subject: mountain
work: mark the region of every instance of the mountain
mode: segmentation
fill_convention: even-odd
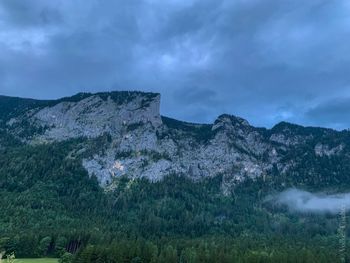
[[[343,165],[332,167],[333,182],[344,182],[343,176],[350,171],[348,165],[350,158],[349,138],[350,132],[346,131],[339,132],[329,129],[305,127],[283,122],[270,129],[252,127],[245,119],[226,114],[220,115],[213,124],[202,124],[188,123],[161,116],[159,111],[160,105],[160,95],[155,93],[131,92],[91,93],[81,93],[72,97],[49,101],[43,101],[5,97],[0,97],[1,111],[0,121],[2,129],[8,136],[12,136],[23,143],[37,145],[74,139],[82,137],[93,140],[102,136],[108,136],[108,141],[99,147],[97,151],[86,155],[87,148],[86,144],[81,144],[70,154],[82,159],[82,164],[91,176],[96,176],[102,187],[113,188],[114,179],[124,175],[131,178],[139,178],[144,177],[152,181],[157,181],[171,174],[184,175],[194,180],[223,175],[223,192],[246,178],[268,177],[277,174],[281,177],[300,177],[301,182],[322,184],[319,174],[327,173],[329,168],[324,167],[324,163],[339,162]]]
[[[62,255],[66,251],[75,254],[73,262],[339,262],[344,255],[339,255],[339,230],[342,222],[349,223],[347,218],[340,222],[338,216],[331,213],[305,213],[291,210],[272,201],[270,196],[292,187],[323,193],[337,193],[350,191],[350,132],[303,126],[282,122],[270,129],[254,127],[242,118],[226,114],[220,115],[213,124],[188,123],[159,115],[160,95],[156,93],[127,92],[83,93],[57,100],[37,100],[0,96],[0,208],[0,250],[15,251],[17,255],[30,257]]]

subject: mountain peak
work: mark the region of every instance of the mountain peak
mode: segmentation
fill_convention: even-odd
[[[213,129],[224,126],[235,126],[246,127],[250,127],[250,125],[248,121],[242,118],[238,117],[234,115],[226,114],[221,114],[223,115],[219,115],[217,119],[215,120]]]

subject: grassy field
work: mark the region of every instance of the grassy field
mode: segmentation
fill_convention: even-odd
[[[57,259],[49,258],[41,258],[35,259],[36,258],[32,259],[17,259],[16,258],[15,263],[57,263],[58,261]],[[4,262],[6,262],[5,260]]]

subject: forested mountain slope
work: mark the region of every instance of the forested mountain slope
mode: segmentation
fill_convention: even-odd
[[[9,251],[15,250],[18,256],[58,255],[65,250],[77,254],[76,262],[98,262],[92,258],[112,256],[123,262],[179,262],[241,262],[288,262],[313,262],[300,260],[313,258],[317,262],[329,262],[338,259],[339,241],[338,236],[339,216],[330,214],[307,214],[290,212],[286,208],[265,201],[267,196],[291,187],[300,187],[311,191],[344,192],[350,189],[350,132],[300,126],[282,122],[271,129],[255,128],[243,119],[226,114],[219,116],[213,124],[200,124],[188,123],[161,116],[159,112],[160,94],[132,92],[93,93],[84,93],[54,101],[41,101],[0,96],[0,238],[0,246]]]

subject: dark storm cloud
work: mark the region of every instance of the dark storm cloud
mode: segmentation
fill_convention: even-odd
[[[328,100],[317,105],[309,110],[306,114],[307,118],[315,125],[330,125],[336,128],[341,129],[350,128],[350,121],[349,117],[350,109],[350,97],[345,97],[343,98],[336,98]]]
[[[52,98],[69,95],[82,91],[119,90],[135,90],[156,91],[162,93],[162,114],[190,121],[211,122],[220,114],[225,112],[242,116],[257,125],[270,126],[282,120],[311,125],[322,125],[337,128],[350,127],[344,112],[347,108],[334,107],[338,99],[349,96],[350,56],[349,48],[350,34],[350,4],[345,0],[334,1],[316,0],[312,1],[290,0],[244,0],[232,1],[186,0],[103,1],[99,0],[55,1],[4,0],[0,2],[0,92],[4,94],[44,98]]]

